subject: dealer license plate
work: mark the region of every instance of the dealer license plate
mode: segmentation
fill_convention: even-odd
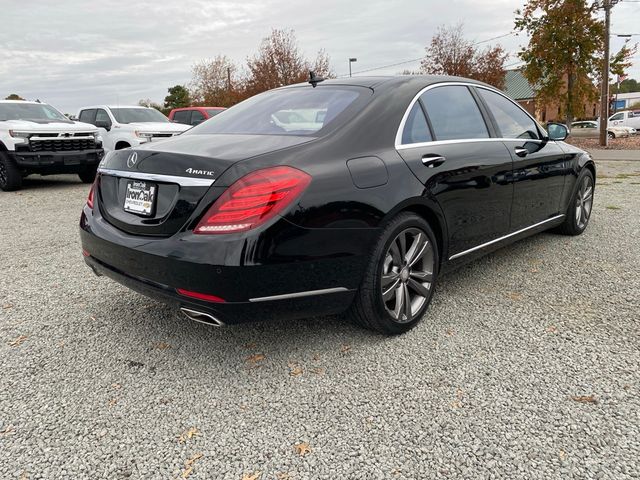
[[[125,211],[145,216],[152,216],[154,209],[157,190],[157,186],[158,185],[142,181],[134,180],[130,180],[127,184],[124,206]]]

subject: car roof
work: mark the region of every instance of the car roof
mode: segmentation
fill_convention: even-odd
[[[373,88],[384,85],[386,87],[392,87],[406,84],[425,87],[433,84],[451,82],[457,82],[472,83],[496,88],[482,82],[464,77],[441,75],[397,75],[395,76],[362,76],[327,79],[318,84],[318,86],[329,85],[349,85]],[[298,86],[308,84],[308,81],[290,86]]]

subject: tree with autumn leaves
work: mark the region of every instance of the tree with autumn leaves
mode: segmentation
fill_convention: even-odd
[[[429,45],[425,49],[427,54],[421,63],[421,72],[427,74],[460,76],[475,79],[503,89],[505,79],[505,70],[504,65],[508,56],[501,45],[489,46],[482,49],[475,43],[465,38],[462,23],[454,26],[440,26]]]
[[[515,29],[519,32],[526,32],[530,38],[528,45],[520,51],[519,56],[525,63],[523,74],[534,88],[538,99],[542,102],[559,102],[567,125],[571,124],[585,102],[597,100],[598,94],[597,84],[601,81],[601,72],[603,63],[604,23],[597,15],[597,4],[581,0],[528,0],[523,9],[516,11]],[[621,75],[630,64],[629,60],[636,48],[625,46],[621,51],[611,57],[610,73]]]
[[[210,60],[204,60],[193,66],[192,79],[189,88],[192,100],[197,105],[220,106],[227,107],[254,95],[270,89],[290,84],[302,82],[309,78],[309,70],[315,71],[317,75],[329,78],[334,76],[330,68],[329,56],[321,49],[313,61],[307,60],[300,50],[293,30],[282,30],[274,29],[269,36],[263,39],[256,55],[247,59],[245,74],[227,57],[222,54]]]

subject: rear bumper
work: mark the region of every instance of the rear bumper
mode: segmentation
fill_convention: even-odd
[[[106,222],[99,214],[85,207],[80,224],[80,234],[86,262],[97,274],[106,276],[138,292],[166,303],[209,314],[227,325],[257,320],[302,318],[343,312],[349,307],[360,284],[368,258],[368,247],[378,233],[378,229],[302,229],[282,219],[265,231],[242,235],[201,236],[186,232],[166,238],[143,237],[126,234]],[[225,303],[204,301],[180,295],[177,288],[223,298]]]
[[[103,149],[93,149],[91,150],[55,152],[9,152],[10,158],[14,160],[18,167],[30,171],[41,173],[75,173],[83,170],[89,167],[97,167],[101,160],[103,155]]]

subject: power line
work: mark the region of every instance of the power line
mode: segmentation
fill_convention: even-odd
[[[351,73],[354,75],[389,68],[402,65],[416,62],[421,60],[425,57],[423,56],[417,58],[380,66],[354,72]],[[477,45],[488,42],[505,37],[515,34],[512,30],[511,32],[473,43],[472,45]],[[338,78],[343,77],[347,77],[349,74],[338,75]]]

